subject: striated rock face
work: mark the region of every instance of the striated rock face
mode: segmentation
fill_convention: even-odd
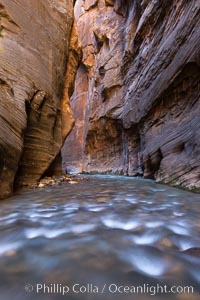
[[[172,0],[168,1],[138,0],[133,1],[107,0],[90,1],[76,0],[75,15],[83,51],[82,66],[76,76],[76,88],[72,98],[72,104],[77,123],[70,138],[66,142],[62,152],[64,160],[63,168],[69,171],[78,169],[87,172],[109,172],[130,175],[143,175],[147,178],[154,178],[158,181],[189,188],[200,188],[200,63],[200,49],[199,45],[200,31],[200,5],[199,1]],[[73,158],[70,163],[70,155],[73,151]]]
[[[76,82],[75,86],[74,95],[71,99],[71,107],[75,116],[76,114],[75,126],[72,131],[68,138],[67,143],[62,150],[63,166],[64,173],[68,170],[78,173],[82,172],[82,165],[84,162],[84,152],[82,152],[84,148],[84,130],[86,123],[85,124],[86,110],[86,103],[87,95],[88,81],[87,70],[82,63],[80,64],[76,76]],[[68,149],[68,145],[70,148]]]
[[[75,123],[74,116],[71,109],[70,100],[74,90],[75,78],[81,59],[82,55],[81,44],[78,35],[77,26],[76,21],[74,21],[70,37],[69,51],[67,65],[67,69],[65,78],[65,82],[63,96],[61,103],[62,121],[62,145],[64,142],[66,137],[71,131]],[[61,152],[60,150],[57,156],[49,167],[49,169],[45,172],[44,176],[62,175],[62,159]],[[70,153],[70,160],[72,160],[73,153]]]
[[[154,177],[159,181],[190,187],[200,187],[200,141],[199,137],[200,115],[199,97],[200,69],[200,50],[198,41],[200,36],[199,27],[200,4],[195,1],[168,1],[164,4],[160,1],[152,1],[141,7],[142,13],[135,34],[129,33],[126,39],[134,41],[127,46],[123,61],[124,63],[123,72],[127,74],[125,83],[127,88],[122,118],[125,128],[138,127],[140,142],[140,158],[145,177]]]
[[[83,51],[82,63],[76,76],[75,91],[73,95],[71,104],[76,120],[76,125],[65,144],[62,152],[63,156],[63,168],[69,171],[81,171],[94,172],[107,171],[110,165],[113,168],[109,171],[117,171],[124,168],[122,160],[124,159],[120,152],[122,143],[117,126],[117,119],[123,105],[124,89],[124,80],[121,71],[121,63],[123,52],[123,26],[126,20],[124,16],[113,11],[114,8],[112,2],[98,1],[81,1],[77,0],[75,6],[75,15],[80,39],[82,44],[82,53]],[[114,154],[111,148],[117,147]]]
[[[17,184],[30,184],[38,180],[47,169],[59,152],[63,139],[71,129],[74,121],[65,96],[61,106],[66,67],[66,59],[68,54],[69,42],[73,19],[73,0],[67,0],[54,1],[50,0],[15,0],[11,1],[1,0],[0,5],[0,198],[6,197],[12,193],[14,179],[18,170],[16,180]],[[62,126],[62,119],[65,124],[65,130]]]

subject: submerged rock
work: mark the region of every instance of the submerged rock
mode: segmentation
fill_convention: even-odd
[[[183,254],[188,254],[188,255],[200,257],[200,248],[196,247],[192,248],[189,248],[181,252],[185,253]]]
[[[23,290],[19,292],[19,286],[24,286],[24,282],[30,282],[35,287],[38,282],[47,284],[58,282],[71,287],[76,283],[84,284],[95,283],[102,287],[107,283],[107,290],[104,294],[100,293],[97,298],[106,300],[117,299],[137,299],[146,300],[151,298],[159,300],[164,299],[176,300],[185,298],[179,295],[184,292],[181,287],[194,287],[194,293],[185,293],[187,300],[199,293],[199,274],[200,258],[181,251],[189,248],[200,247],[199,224],[199,195],[190,193],[166,186],[164,189],[153,181],[119,176],[102,176],[80,175],[71,179],[79,182],[79,185],[63,184],[58,188],[47,187],[43,189],[39,188],[18,193],[9,201],[2,201],[0,212],[0,236],[1,240],[0,255],[0,274],[1,278],[0,293],[6,290],[7,294],[2,299],[8,300],[13,299],[26,300],[28,294]],[[150,293],[145,288],[145,293],[141,289],[139,294],[122,293],[122,287],[129,286],[152,288]],[[148,201],[148,206],[166,205],[166,211],[150,213],[144,209],[144,201]],[[171,231],[175,224],[186,225],[191,235],[184,235]],[[69,294],[69,299],[79,300],[81,299],[94,300],[94,294]],[[173,210],[183,206],[186,214],[184,219],[174,215]],[[163,293],[161,288],[166,285],[168,291],[171,286],[179,287],[178,293]],[[107,291],[110,285],[120,287],[119,291],[113,294]],[[130,197],[137,200],[137,205],[126,200]],[[152,189],[160,190],[158,199],[156,193],[152,193]],[[53,294],[46,293],[46,299],[52,299]],[[62,295],[55,294],[55,299],[64,299]],[[49,177],[42,180],[47,183],[53,179]],[[39,299],[44,300],[44,292]],[[105,202],[97,201],[103,197]],[[172,199],[171,194],[176,195]],[[156,287],[160,287],[156,292]]]

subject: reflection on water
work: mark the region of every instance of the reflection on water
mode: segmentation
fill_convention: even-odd
[[[191,251],[184,251],[190,248],[200,248],[200,196],[154,183],[154,181],[115,176],[84,176],[78,183],[71,185],[64,182],[62,186],[27,191],[0,203],[1,210],[0,215],[0,291],[1,299],[9,300],[40,299],[130,299],[140,299],[145,300],[153,297],[147,293],[149,287],[161,286],[167,285],[168,290],[173,286],[190,286],[194,287],[194,294],[181,293],[162,293],[162,289],[152,298],[157,299],[199,299],[200,285],[200,258],[198,249]],[[131,286],[146,286],[146,293],[136,294],[130,292]],[[36,284],[46,284],[50,289],[48,294],[48,289],[36,293]],[[62,286],[69,286],[69,290],[63,297],[59,292]],[[31,292],[26,292],[24,286],[30,283],[35,289]],[[126,287],[115,292],[116,287]],[[71,291],[75,284],[80,284],[75,286],[75,292]],[[84,286],[81,293],[80,286]]]

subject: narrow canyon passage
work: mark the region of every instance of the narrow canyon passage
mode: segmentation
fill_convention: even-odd
[[[78,70],[76,74],[74,91],[71,100],[71,106],[76,123],[74,128],[62,148],[63,170],[69,172],[104,173],[137,176],[141,176],[172,185],[194,190],[200,189],[200,93],[200,81],[199,48],[200,6],[199,1],[163,1],[77,0],[74,7],[75,21],[78,37],[82,52]]]
[[[147,300],[151,298],[158,299],[197,300],[200,292],[200,222],[199,218],[200,208],[199,203],[200,199],[199,195],[157,184],[151,180],[136,179],[118,176],[87,175],[77,177],[74,184],[63,183],[62,186],[39,189],[22,193],[0,203],[1,210],[0,215],[0,276],[1,280],[0,289],[1,299],[29,300],[34,299],[48,300],[61,299],[82,299],[86,300],[105,299],[138,299]],[[104,285],[106,289],[102,292]]]

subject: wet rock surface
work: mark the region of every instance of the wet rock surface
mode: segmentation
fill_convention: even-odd
[[[35,287],[37,283],[44,283],[48,285],[55,283],[66,285],[71,288],[74,284],[98,286],[101,290],[96,294],[89,289],[84,293],[69,292],[64,299],[140,299],[145,300],[151,298],[150,294],[111,293],[108,289],[111,284],[115,284],[119,286],[134,286],[147,284],[151,286],[164,285],[169,289],[173,286],[193,286],[193,293],[156,293],[154,299],[188,299],[196,300],[199,296],[199,287],[200,279],[199,275],[200,265],[199,251],[200,247],[199,195],[157,184],[150,180],[146,180],[114,176],[81,176],[81,181],[78,176],[75,184],[62,183],[62,186],[47,187],[24,192],[13,197],[8,201],[1,201],[0,224],[0,269],[1,283],[0,287],[1,297],[6,300],[13,299],[19,300],[32,299],[63,299],[62,295],[51,293],[36,293]],[[26,284],[32,284],[34,289],[30,294],[24,290]],[[105,293],[100,293],[106,283]]]
[[[32,187],[36,187],[43,188],[49,186],[56,186],[60,185],[65,181],[71,184],[73,184],[78,183],[77,179],[81,180],[83,178],[81,177],[76,177],[64,175],[61,176],[45,177],[41,179],[39,183]]]
[[[49,167],[61,148],[63,136],[62,131],[62,122],[68,117],[68,125],[64,133],[66,138],[66,132],[71,130],[73,123],[70,109],[66,110],[66,105],[61,105],[64,84],[65,80],[66,62],[68,54],[69,42],[73,19],[73,1],[69,0],[54,1],[50,0],[45,1],[41,0],[17,0],[13,1],[1,0],[0,3],[0,184],[1,188],[0,193],[0,198],[8,196],[12,193],[14,180],[18,169],[17,180],[17,184],[31,184],[37,181]]]
[[[87,1],[77,0],[75,7],[75,16],[83,52],[82,65],[82,72],[77,72],[76,83],[76,88],[72,98],[72,106],[77,124],[73,131],[71,138],[67,140],[62,153],[63,157],[63,168],[73,171],[79,171],[136,175],[142,175],[147,178],[153,178],[159,181],[192,189],[200,189],[200,153],[199,136],[200,128],[199,81],[200,77],[199,54],[199,24],[200,6],[198,1],[156,1],[106,1],[102,0],[94,1]],[[69,158],[73,147],[73,160]]]

